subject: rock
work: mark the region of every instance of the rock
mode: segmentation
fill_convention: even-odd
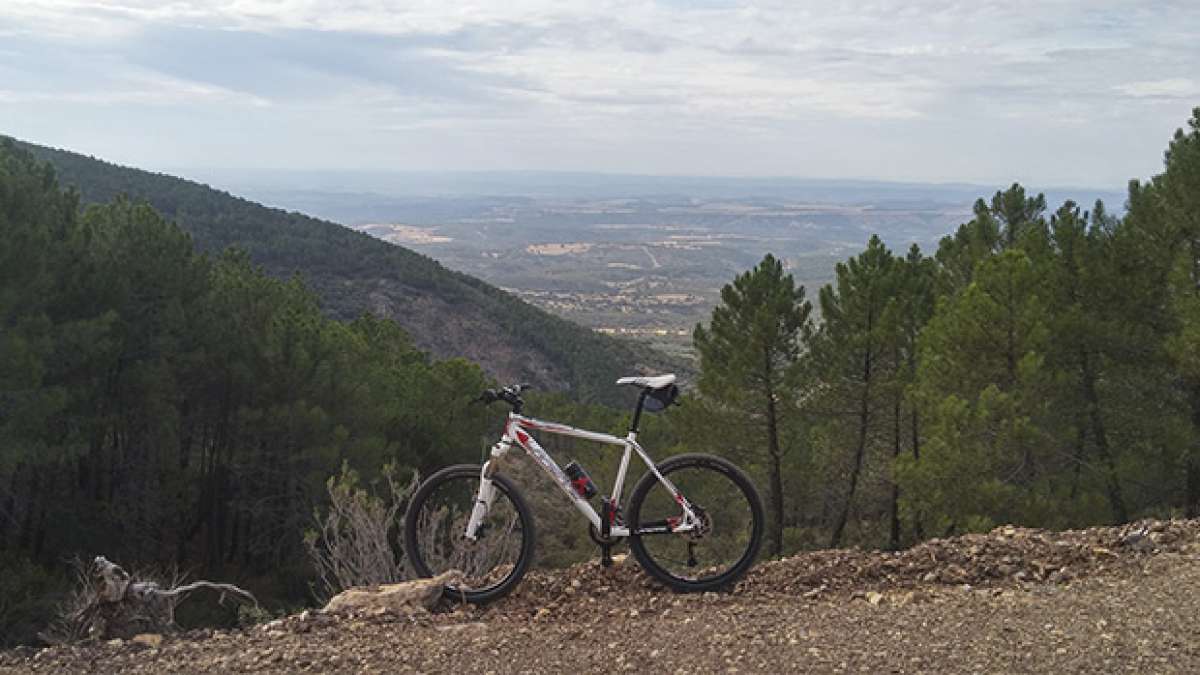
[[[951,564],[941,571],[937,578],[944,583],[955,584],[959,584],[964,583],[968,580],[969,576],[966,570],[962,567],[956,564]]]
[[[1053,583],[1062,583],[1071,580],[1074,576],[1068,567],[1064,566],[1050,573],[1047,580]]]
[[[881,604],[884,598],[883,594],[879,592],[875,591],[870,591],[865,594],[867,602],[873,605],[877,605]]]
[[[134,636],[131,640],[131,642],[148,647],[158,649],[161,645],[164,637],[160,634],[154,633],[142,633]]]
[[[1149,540],[1147,536],[1150,530],[1146,525],[1132,530],[1120,539],[1120,545],[1129,547],[1137,551],[1144,551],[1153,547],[1153,542]]]
[[[322,611],[333,614],[365,613],[373,611],[379,611],[406,614],[416,610],[421,611],[431,609],[442,596],[442,592],[446,585],[461,581],[462,576],[460,572],[452,570],[430,579],[421,579],[393,584],[386,584],[375,587],[351,588],[337,595],[330,600]]]
[[[469,623],[444,625],[442,626],[437,626],[436,630],[440,632],[455,632],[478,631],[486,630],[487,624],[480,622],[471,622]]]
[[[1156,545],[1168,544],[1174,542],[1177,538],[1175,534],[1167,531],[1159,531],[1153,532],[1149,535],[1150,540]]]

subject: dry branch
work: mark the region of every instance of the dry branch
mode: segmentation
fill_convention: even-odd
[[[44,640],[53,644],[74,642],[86,639],[130,638],[140,633],[162,633],[176,631],[175,608],[193,592],[204,589],[219,591],[218,603],[222,605],[229,594],[258,606],[258,602],[251,593],[234,585],[200,580],[184,585],[173,582],[170,588],[162,588],[158,582],[151,580],[135,580],[120,566],[99,555],[88,566],[77,561],[76,572],[78,586],[70,601],[62,608],[59,620],[40,635]]]
[[[392,544],[392,533],[419,481],[415,471],[407,484],[400,482],[394,465],[385,465],[380,473],[386,481],[386,488],[380,497],[358,484],[358,474],[344,464],[340,474],[326,481],[329,499],[328,512],[314,511],[314,522],[317,528],[306,533],[304,541],[312,564],[320,580],[320,586],[313,591],[322,604],[345,589],[399,582],[406,577],[404,567]]]

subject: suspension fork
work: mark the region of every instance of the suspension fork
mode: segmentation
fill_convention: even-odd
[[[464,535],[466,539],[473,542],[477,540],[478,530],[489,511],[495,498],[496,489],[487,472],[489,462],[485,464],[481,474],[480,485]]]
[[[480,484],[464,534],[465,539],[473,542],[477,541],[479,528],[489,512],[494,502],[496,495],[496,487],[491,477],[495,472],[501,460],[511,447],[512,442],[506,434],[491,450],[491,458],[483,464],[480,473]]]

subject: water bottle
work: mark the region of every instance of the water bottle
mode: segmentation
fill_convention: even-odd
[[[592,480],[583,468],[574,460],[564,467],[564,471],[571,481],[573,487],[580,496],[585,499],[590,499],[596,495],[598,491]]]

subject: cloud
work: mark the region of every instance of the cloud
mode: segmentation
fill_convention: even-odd
[[[485,74],[471,67],[471,59],[463,57],[454,46],[458,39],[452,36],[439,41],[428,35],[388,37],[370,33],[324,32],[307,29],[286,29],[267,32],[235,31],[222,29],[165,27],[130,42],[124,50],[125,60],[142,68],[154,68],[171,76],[206,82],[234,90],[252,92],[277,100],[315,100],[335,97],[347,91],[361,92],[365,87],[408,97],[458,101],[478,101],[495,97],[497,91],[529,89],[535,85],[519,74]]]
[[[7,0],[0,7],[0,113],[45,136],[97,106],[121,107],[129,121],[106,130],[114,147],[142,126],[192,130],[176,144],[196,143],[192,155],[210,158],[216,134],[235,135],[228,147],[314,165],[407,162],[406,168],[589,168],[686,173],[708,165],[739,173],[974,179],[1008,175],[1014,161],[1050,177],[1092,171],[1074,181],[1120,179],[1152,169],[1159,145],[1200,95],[1195,75],[1200,53],[1193,27],[1200,24],[1200,5],[1186,0],[1130,1],[873,0],[810,4],[791,0],[513,0],[465,5],[437,0]],[[328,145],[297,158],[288,137],[330,138]],[[248,116],[239,125],[227,120],[232,110]],[[1129,156],[1137,142],[1149,163]],[[1091,161],[1065,158],[1086,151]],[[232,154],[211,161],[240,162]]]
[[[166,106],[202,102],[206,103],[223,102],[261,106],[269,105],[262,99],[207,86],[187,83],[179,83],[173,86],[157,86],[143,89],[129,88],[111,92],[99,91],[80,92],[39,90],[0,90],[0,103],[19,104],[64,104],[109,105],[132,104],[152,106]]]
[[[1200,98],[1200,82],[1186,78],[1171,78],[1166,79],[1125,83],[1114,86],[1114,90],[1131,97],[1138,98],[1159,98],[1187,100]]]
[[[177,76],[156,67],[145,67],[100,48],[78,48],[69,51],[58,44],[44,42],[25,34],[13,36],[0,51],[0,103],[17,104],[52,104],[99,105],[130,104],[165,106],[213,103],[259,106],[267,105],[266,99],[251,91],[240,91],[215,82]]]

